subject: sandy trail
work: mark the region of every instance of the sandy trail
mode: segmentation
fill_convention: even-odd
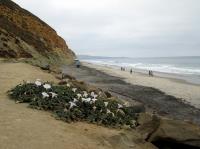
[[[106,73],[106,74],[114,76],[123,78],[127,83],[130,83],[135,85],[139,85],[151,87],[158,89],[164,92],[169,95],[175,96],[175,97],[184,99],[187,102],[194,106],[198,108],[200,108],[200,85],[195,85],[182,81],[183,80],[170,79],[158,77],[150,77],[147,75],[142,74],[140,73],[136,73],[130,74],[130,73],[125,71],[125,72],[109,67],[91,64],[85,63],[83,64],[87,66],[87,67],[94,68],[101,71]]]
[[[57,120],[49,114],[51,113],[35,110],[28,108],[26,104],[15,104],[14,101],[8,99],[8,98],[5,92],[24,80],[28,80],[32,81],[38,78],[43,80],[54,81],[56,82],[55,78],[50,74],[43,72],[38,68],[36,68],[27,64],[17,63],[1,63],[0,66],[0,117],[0,149],[66,149],[81,149],[122,148],[118,145],[119,141],[113,141],[112,137],[119,135],[122,131],[117,130],[80,122],[78,123],[70,124]]]

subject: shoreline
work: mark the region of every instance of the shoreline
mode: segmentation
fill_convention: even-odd
[[[164,78],[167,79],[171,79],[171,80],[180,82],[193,85],[200,86],[200,76],[189,74],[185,75],[187,74],[172,73],[162,72],[157,71],[153,71],[154,77]],[[112,69],[120,70],[120,66],[112,65],[102,64],[94,63],[86,61],[82,61],[81,60],[82,64],[86,64],[104,67]],[[148,76],[148,70],[136,68],[127,66],[128,67],[124,67],[126,70],[126,72],[129,72],[131,68],[133,71],[133,73],[139,74],[141,75]],[[197,77],[199,78],[196,78]]]
[[[142,106],[143,105],[148,113],[154,114],[171,119],[175,119],[185,121],[189,121],[200,125],[200,109],[195,107],[185,100],[181,100],[181,99],[166,93],[154,87],[147,87],[150,86],[145,84],[141,85],[126,80],[124,75],[120,75],[111,73],[109,68],[102,70],[95,65],[91,66],[82,65],[80,68],[76,68],[75,65],[67,65],[62,67],[63,73],[75,77],[77,80],[82,81],[96,87],[109,92],[114,96],[118,97],[124,101],[128,101],[131,105],[138,105]],[[134,75],[135,80],[140,80],[140,81],[148,83],[147,79],[144,79],[145,77],[138,74],[136,78]],[[157,78],[157,83],[160,83],[161,78]],[[146,77],[147,78],[155,79],[155,77]],[[185,91],[181,91],[182,94]],[[116,72],[121,72],[120,70]]]
[[[86,62],[82,62],[83,65],[87,67],[101,71],[109,75],[122,78],[125,82],[135,85],[139,85],[156,88],[157,89],[162,91],[169,95],[171,95],[182,99],[182,101],[195,107],[200,109],[200,85],[194,84],[181,79],[174,78],[170,78],[163,76],[159,76],[149,77],[148,75],[141,72],[135,72],[132,74],[129,73],[129,71],[121,71],[120,68],[108,66],[104,66]]]

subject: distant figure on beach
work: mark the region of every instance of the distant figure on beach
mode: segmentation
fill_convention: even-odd
[[[77,59],[75,59],[75,64],[77,68],[80,68],[80,61]]]
[[[125,71],[125,67],[121,67],[121,71]]]
[[[132,68],[131,70],[130,68],[130,74],[134,73],[133,72]]]
[[[153,77],[153,71],[149,70],[149,76]]]

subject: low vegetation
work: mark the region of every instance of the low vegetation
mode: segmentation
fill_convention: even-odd
[[[87,121],[91,123],[101,124],[105,126],[118,127],[128,126],[133,128],[137,125],[136,120],[136,116],[138,112],[137,108],[125,106],[117,101],[108,99],[101,97],[102,92],[97,93],[93,92],[89,92],[83,91],[73,86],[69,83],[65,86],[56,85],[52,83],[47,82],[43,82],[37,79],[34,83],[27,82],[17,85],[16,87],[9,91],[9,96],[18,103],[29,103],[29,106],[32,108],[49,111],[53,112],[56,116],[58,118],[67,122],[78,121]]]

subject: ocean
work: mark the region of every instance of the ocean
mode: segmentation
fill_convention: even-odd
[[[132,69],[139,72],[146,73],[150,70],[152,70],[155,74],[159,76],[163,76],[171,78],[181,79],[194,84],[200,84],[200,56],[177,57],[165,57],[145,58],[139,58],[119,57],[107,57],[89,56],[85,56],[82,55],[78,56],[81,61],[92,63],[94,64],[107,66],[114,67],[124,67],[128,69],[126,70]]]

